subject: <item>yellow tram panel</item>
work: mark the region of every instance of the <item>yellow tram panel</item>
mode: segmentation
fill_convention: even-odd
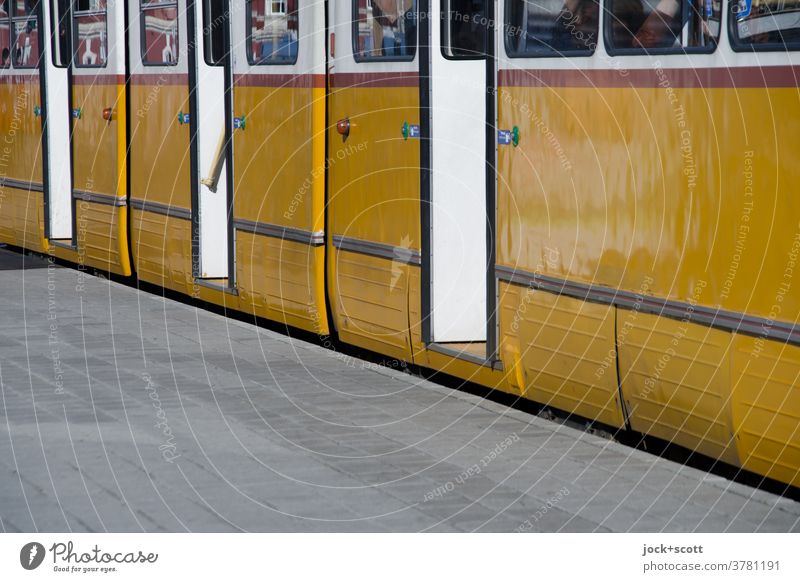
[[[189,152],[190,132],[188,123],[181,124],[178,119],[178,112],[188,112],[188,89],[179,75],[161,77],[158,84],[140,80],[144,75],[132,76],[130,96],[131,120],[131,167],[137,169],[131,173],[131,194],[146,201],[190,209],[191,199],[188,177],[190,157]]]
[[[9,244],[41,252],[45,251],[43,196],[41,192],[42,180],[41,120],[35,112],[40,105],[39,75],[32,75],[27,71],[23,74],[15,74],[8,70],[0,78],[0,132],[2,139],[0,146],[0,240]],[[16,187],[5,180],[9,179],[32,186],[32,190]]]
[[[324,248],[311,246],[302,243],[238,231],[236,243],[237,261],[237,283],[241,301],[240,310],[322,335],[328,334],[326,309],[324,299],[320,300],[319,295],[324,269]]]
[[[631,426],[635,431],[657,437],[731,464],[738,464],[730,407],[731,393],[731,333],[706,326],[630,310],[619,309],[618,314],[619,339],[618,343],[620,382]]]
[[[762,337],[751,337],[737,334],[733,343],[732,419],[738,447],[740,464],[745,469],[799,487],[800,483],[800,347],[766,340]]]
[[[369,86],[373,79],[350,74],[334,75],[330,97],[327,170],[328,174],[328,289],[336,329],[343,340],[392,357],[412,361],[409,328],[409,271],[408,256],[419,252],[421,245],[419,217],[420,182],[419,177],[419,139],[403,139],[402,130],[404,123],[419,124],[419,90],[415,78],[407,80],[400,78],[399,87],[386,82],[392,75],[387,73],[374,82],[389,86]],[[383,249],[384,257],[337,249],[338,236],[357,243],[376,243]],[[349,121],[349,135],[345,137],[337,133],[337,121]]]
[[[83,265],[87,265],[121,275],[129,275],[131,271],[127,249],[127,207],[118,207],[81,200],[75,200],[77,235],[77,250],[68,249],[51,244],[51,250],[54,255]]]
[[[501,283],[499,308],[501,343],[500,353],[511,374],[509,381],[517,386],[523,396],[540,403],[593,419],[618,428],[625,427],[625,419],[619,395],[616,372],[615,327],[615,308],[533,289],[524,286]]]
[[[130,96],[131,120],[131,199],[150,203],[155,203],[173,209],[189,212],[191,205],[189,178],[189,144],[190,136],[189,125],[179,123],[178,112],[188,111],[188,92],[184,78],[178,75],[164,75],[150,83],[149,76],[137,75],[132,77]],[[192,288],[187,277],[191,277],[191,231],[189,218],[169,217],[135,207],[131,208],[131,248],[138,276],[143,280],[186,293]]]
[[[193,290],[191,276],[191,232],[189,220],[165,216],[161,214],[134,209],[131,222],[133,247],[136,258],[137,273],[142,280],[190,295]]]
[[[125,276],[132,273],[128,246],[127,172],[126,98],[125,84],[102,84],[89,77],[93,84],[85,85],[86,78],[80,78],[84,83],[74,85],[73,91],[75,108],[80,108],[80,118],[73,118],[72,130],[74,190],[90,194],[97,194],[124,202],[117,206],[79,199],[74,200],[77,250],[51,244],[51,252],[57,257]],[[113,112],[111,121],[103,118],[103,110],[109,107]]]
[[[332,307],[337,315],[338,335],[343,341],[357,345],[385,355],[411,362],[408,310],[409,290],[409,266],[381,258],[336,249],[332,251],[332,262],[335,266],[335,272],[337,293],[331,300],[336,302]]]
[[[334,103],[329,122],[330,127],[328,139],[329,203],[334,210],[329,211],[329,227],[333,234],[400,247],[421,249],[419,217],[420,181],[419,176],[420,154],[419,139],[403,139],[402,128],[404,123],[419,124],[419,87],[354,87],[338,88],[333,86],[330,100]],[[341,119],[350,119],[350,133],[346,140],[336,131],[336,122]]]
[[[725,123],[721,163],[727,170],[723,177],[721,194],[723,213],[718,228],[731,243],[727,253],[714,253],[709,260],[714,268],[708,284],[716,283],[717,288],[710,299],[728,310],[771,319],[795,322],[800,318],[800,292],[782,293],[783,282],[796,282],[800,244],[800,166],[798,162],[797,137],[800,133],[800,94],[797,88],[716,90],[724,95],[726,109],[731,113],[719,123]],[[722,98],[717,92],[719,105]]]
[[[98,82],[92,77],[76,77],[72,90],[73,97],[72,106],[81,112],[77,118],[74,114],[72,123],[73,161],[73,182],[75,190],[111,196],[116,196],[119,170],[117,162],[118,146],[117,137],[120,132],[124,138],[125,116],[124,103],[118,104],[118,88],[116,84],[105,84]],[[103,118],[103,111],[107,108],[113,108],[116,114],[109,122]]]
[[[325,214],[325,89],[323,80],[312,75],[280,76],[272,77],[278,80],[279,87],[237,83],[234,92],[234,115],[245,117],[245,125],[233,133],[234,168],[235,219],[297,230],[321,241],[324,234]],[[240,290],[240,309],[322,335],[329,334],[324,292],[324,247],[315,243],[296,242],[282,235],[268,236],[236,229],[237,286]]]
[[[498,262],[533,271],[540,265],[542,274],[638,292],[645,278],[653,278],[647,292],[662,298],[688,301],[701,280],[708,285],[698,303],[759,316],[769,316],[779,279],[787,265],[791,246],[780,233],[800,233],[792,185],[800,182],[800,164],[779,163],[792,149],[800,128],[799,97],[794,89],[673,88],[669,94],[664,89],[576,88],[503,87],[499,99],[500,127],[520,126],[520,147],[499,149],[498,226]],[[800,295],[795,294],[784,302],[781,318],[792,321],[800,315]],[[558,261],[547,260],[556,253]]]
[[[313,162],[313,141],[324,140],[324,134],[312,136],[313,100],[320,97],[310,88],[237,86],[234,89],[234,115],[245,117],[245,127],[233,132],[235,212],[236,217],[310,231],[322,218],[321,210],[313,199],[312,193],[315,177]],[[324,184],[324,169],[318,169],[318,180]]]
[[[7,69],[0,75],[0,131],[2,135],[0,146],[0,159],[2,159],[2,177],[41,185],[42,181],[41,119],[36,112],[41,107],[39,81],[39,75],[32,75],[27,71],[23,74],[14,73]]]
[[[44,237],[44,218],[43,195],[38,192],[31,192],[4,185],[0,187],[2,194],[0,201],[0,241],[16,246],[39,252],[43,252],[47,249]]]

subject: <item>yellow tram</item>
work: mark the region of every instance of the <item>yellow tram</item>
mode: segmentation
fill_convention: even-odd
[[[800,284],[794,280],[800,248],[800,166],[794,138],[800,133],[800,4],[795,0],[387,0],[274,1],[140,0],[123,3],[100,0],[0,1],[0,132],[0,241],[123,275],[323,335],[334,333],[345,342],[567,411],[609,426],[651,435],[784,483],[800,487]]]

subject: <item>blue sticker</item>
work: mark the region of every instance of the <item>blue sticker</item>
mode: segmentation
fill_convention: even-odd
[[[412,138],[419,138],[421,134],[420,127],[419,125],[410,125],[409,128],[409,137]]]
[[[186,124],[190,122],[190,114],[188,113],[182,113],[182,121],[185,125]]]
[[[750,16],[752,9],[752,0],[739,0],[738,6],[734,6],[733,12],[736,16],[737,20],[741,20],[745,19]]]
[[[245,126],[245,120],[244,116],[240,117],[234,117],[233,121],[233,125],[234,129],[243,129]]]
[[[76,119],[80,119],[81,117],[81,109],[79,108],[76,108],[72,109],[72,117]]]
[[[498,145],[509,145],[512,140],[512,132],[509,130],[498,130]]]

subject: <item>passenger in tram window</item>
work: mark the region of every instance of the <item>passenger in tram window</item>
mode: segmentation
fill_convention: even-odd
[[[650,12],[642,25],[635,34],[632,45],[636,48],[668,48],[681,45],[681,6],[679,0],[659,0],[657,5]]]
[[[597,0],[566,0],[556,20],[552,41],[552,48],[560,51],[573,50],[594,50],[597,44],[597,39],[599,12]]]
[[[721,0],[612,0],[607,10],[611,31],[611,46],[618,49],[666,49],[697,48],[713,51],[716,46],[720,28]]]
[[[372,0],[372,4],[374,51],[378,53],[379,47],[381,57],[406,56],[406,46],[408,46],[405,27],[406,19],[405,14],[412,10],[413,4],[412,0]]]
[[[9,48],[3,48],[2,53],[2,60],[0,60],[0,66],[4,67],[8,67],[10,54]]]
[[[635,48],[639,45],[634,45],[634,38],[636,33],[642,26],[645,20],[645,14],[642,2],[641,0],[614,0],[611,9],[613,14],[607,15],[611,20],[612,43],[615,48]]]

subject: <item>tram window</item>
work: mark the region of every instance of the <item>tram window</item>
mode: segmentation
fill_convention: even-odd
[[[717,44],[720,30],[721,12],[721,0],[609,0],[605,6],[606,37],[608,52],[654,52],[658,53],[673,52],[713,52]]]
[[[144,65],[177,66],[179,49],[178,38],[178,7],[176,1],[150,0],[141,0],[141,35],[142,61]]]
[[[591,55],[597,46],[598,33],[599,0],[507,0],[506,5],[506,20],[505,41],[507,54],[512,57],[570,56]]]
[[[14,18],[26,16],[36,16],[38,5],[38,0],[10,0],[9,2],[13,8],[13,16]]]
[[[226,43],[226,28],[228,24],[226,11],[223,8],[223,3],[218,0],[204,0],[203,5],[203,21],[204,55],[205,62],[210,66],[215,66],[223,64],[227,50]]]
[[[50,0],[50,28],[50,33],[52,41],[52,57],[53,65],[57,67],[68,67],[71,61],[69,10],[70,0]]]
[[[11,27],[9,17],[9,9],[8,4],[10,0],[0,0],[0,68],[7,68],[10,66],[11,54]]]
[[[106,0],[75,0],[73,7],[73,34],[74,62],[76,67],[85,68],[94,68],[105,67],[107,62],[107,49],[108,45],[106,16],[107,4]]]
[[[250,64],[257,65],[271,64],[278,65],[295,63],[298,55],[298,47],[299,25],[297,0],[249,0],[247,13],[248,21],[247,26],[248,32],[248,59]]]
[[[353,0],[353,49],[354,57],[357,62],[374,61],[412,61],[416,53],[417,37],[417,0]]]
[[[777,50],[800,49],[800,0],[732,0],[730,6],[729,33],[734,50]]]
[[[463,60],[484,58],[486,49],[486,34],[488,19],[485,14],[485,0],[442,0],[441,37],[442,53],[445,58]]]
[[[13,40],[10,48],[11,60],[15,68],[34,68],[38,66],[39,52],[38,2],[30,0],[11,0],[12,14]]]

